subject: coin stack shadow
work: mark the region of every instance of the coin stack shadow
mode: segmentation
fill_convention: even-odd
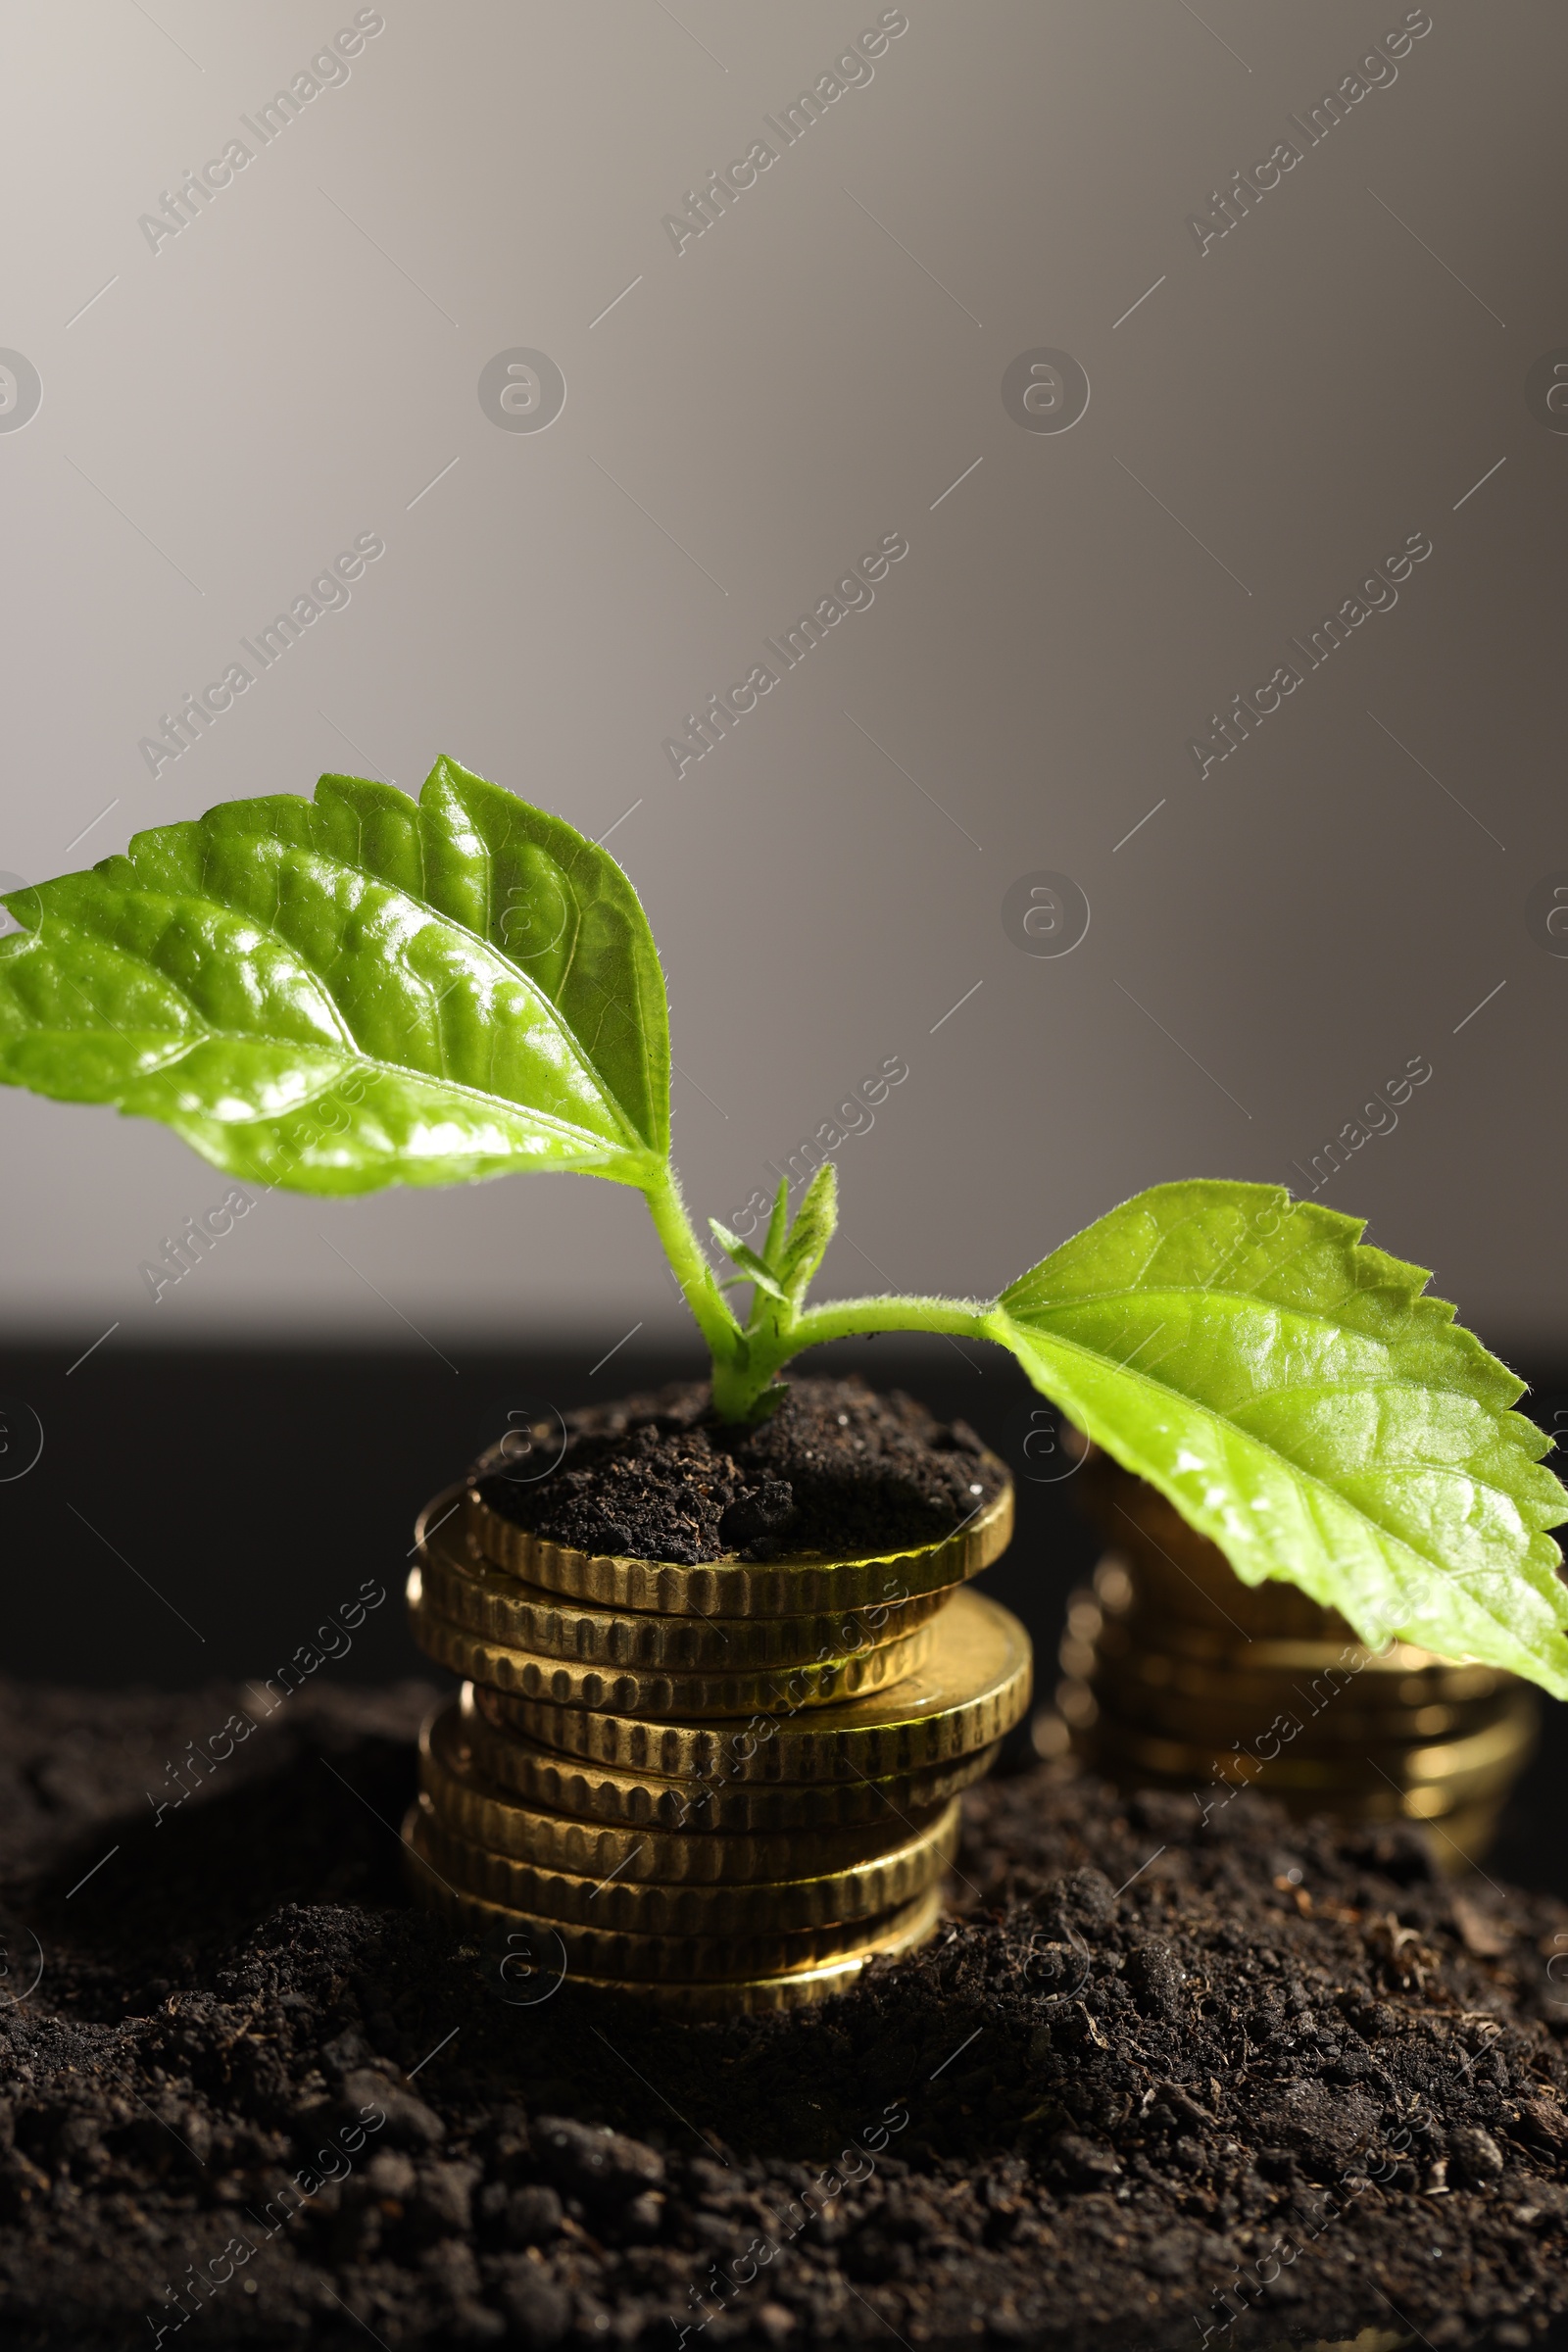
[[[957,1845],[960,1790],[982,1776],[1030,1701],[1028,1635],[1007,1610],[965,1585],[1004,1551],[1012,1532],[1011,1485],[951,1536],[925,1545],[841,1559],[816,1553],[754,1564],[732,1558],[695,1567],[583,1552],[532,1536],[496,1508],[483,1462],[470,1483],[437,1497],[420,1517],[408,1597],[415,1636],[429,1656],[466,1678],[461,1695],[435,1712],[420,1738],[420,1792],[403,1830],[417,1897],[497,1942],[519,1977],[595,1985],[697,2017],[798,2006],[846,1987],[872,1955],[913,1950],[940,1923],[942,1876]]]

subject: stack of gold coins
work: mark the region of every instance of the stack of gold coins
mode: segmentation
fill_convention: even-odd
[[[429,1656],[466,1678],[460,1697],[436,1712],[420,1740],[420,1795],[404,1828],[419,1897],[480,1932],[516,1936],[573,1979],[700,2017],[801,2005],[847,1986],[872,1955],[911,1950],[937,1930],[943,1873],[957,1844],[959,1791],[982,1775],[1030,1701],[1029,1640],[1011,1614],[965,1585],[1004,1550],[1013,1527],[1010,1485],[955,1535],[919,1547],[839,1558],[816,1554],[693,1566],[582,1552],[531,1535],[490,1507],[479,1480],[436,1498],[420,1518],[408,1595],[415,1635]]]
[[[1055,1702],[1085,1759],[1123,1785],[1185,1788],[1210,1812],[1241,1787],[1256,1788],[1300,1816],[1323,1811],[1360,1822],[1403,1818],[1432,1826],[1439,1860],[1458,1871],[1481,1852],[1537,1734],[1538,1712],[1532,1693],[1511,1673],[1471,1662],[1446,1660],[1405,1642],[1371,1652],[1342,1618],[1286,1584],[1244,1587],[1215,1545],[1199,1536],[1155,1491],[1101,1457],[1085,1468],[1083,1497],[1116,1547],[1102,1560],[1092,1587],[1070,1595]]]

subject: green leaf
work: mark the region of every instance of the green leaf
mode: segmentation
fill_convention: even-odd
[[[1359,1242],[1362,1223],[1270,1186],[1198,1181],[1156,1187],[1112,1211],[1009,1287],[985,1321],[1036,1383],[1121,1464],[1156,1487],[1250,1585],[1281,1578],[1342,1613],[1370,1645],[1399,1637],[1442,1654],[1508,1667],[1568,1697],[1568,1594],[1548,1529],[1568,1517],[1568,1496],[1541,1461],[1548,1440],[1512,1407],[1524,1386],[1424,1290],[1427,1274]]]
[[[14,894],[7,903],[24,929],[0,942],[0,1079],[66,1100],[103,1102],[164,1121],[228,1173],[319,1194],[356,1194],[395,1183],[444,1183],[524,1169],[576,1169],[645,1186],[663,1165],[668,1134],[668,1021],[659,958],[634,890],[612,858],[567,826],[443,759],[415,803],[391,785],[323,776],[314,801],[285,796],[221,805],[201,818],[135,836],[125,857]]]
[[[776,1257],[779,1279],[792,1305],[798,1306],[823,1258],[838,1222],[836,1166],[830,1158],[819,1165],[809,1182],[793,1225]]]
[[[776,1267],[786,1232],[788,1217],[789,1178],[781,1177],[773,1202],[761,1254],[768,1267]]]
[[[710,1226],[724,1251],[740,1269],[744,1278],[771,1298],[787,1304],[787,1294],[764,1261],[742,1240],[717,1220],[710,1217]]]

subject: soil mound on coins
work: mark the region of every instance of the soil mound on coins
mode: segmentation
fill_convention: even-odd
[[[706,1384],[687,1384],[565,1414],[565,1448],[545,1476],[491,1475],[479,1481],[484,1498],[497,1512],[534,1534],[580,1550],[696,1565],[732,1555],[754,1561],[809,1551],[859,1552],[912,1546],[944,1538],[1002,1492],[1006,1472],[963,1421],[943,1424],[902,1391],[881,1395],[855,1379],[807,1379],[794,1382],[771,1419],[751,1428],[718,1423]]]
[[[185,1804],[152,1825],[144,1791],[249,1700],[236,1689],[174,1697],[0,1689],[0,2341],[101,2352],[193,2325],[186,2342],[344,2352],[348,2346],[703,2347],[1028,2344],[1111,2352],[1328,2340],[1504,2348],[1561,2342],[1568,2323],[1568,1907],[1477,1878],[1455,1888],[1411,1831],[1334,1837],[1243,1794],[1202,1816],[1189,1797],[1126,1797],[1044,1765],[969,1792],[953,1919],[930,1947],[812,2013],[690,2028],[605,2003],[407,1906],[394,1825],[413,1788],[412,1734],[432,1690],[305,1691],[259,1725]]]

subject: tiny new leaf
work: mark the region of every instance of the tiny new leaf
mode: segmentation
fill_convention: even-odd
[[[720,1246],[740,1271],[734,1280],[746,1279],[760,1291],[779,1302],[787,1302],[787,1294],[762,1258],[744,1242],[718,1220],[710,1217],[709,1221],[710,1229]]]
[[[836,1163],[826,1158],[814,1172],[795,1219],[781,1245],[777,1261],[780,1282],[792,1306],[801,1302],[825,1254],[838,1223]]]
[[[523,1169],[576,1169],[643,1186],[662,1172],[668,1133],[668,1022],[659,956],[634,890],[612,858],[561,821],[442,759],[416,802],[389,784],[323,776],[313,802],[287,795],[222,805],[196,821],[147,831],[94,868],[14,893],[7,903],[23,928],[0,943],[0,1080],[162,1119],[227,1173],[315,1193],[352,1195],[394,1183],[443,1183]]]
[[[789,1178],[782,1176],[772,1204],[768,1226],[761,1252],[764,1261],[770,1268],[776,1266],[788,1224]]]
[[[1427,1273],[1359,1242],[1361,1222],[1264,1185],[1198,1181],[1158,1186],[1122,1205],[1060,1248],[1004,1293],[986,1321],[1037,1384],[1117,1461],[1158,1489],[1250,1585],[1282,1577],[1342,1613],[1371,1646],[1401,1638],[1437,1652],[1510,1668],[1568,1697],[1568,1594],[1548,1529],[1567,1516],[1562,1486],[1540,1462],[1549,1443],[1534,1423],[1511,1409],[1524,1386],[1424,1289]]]

